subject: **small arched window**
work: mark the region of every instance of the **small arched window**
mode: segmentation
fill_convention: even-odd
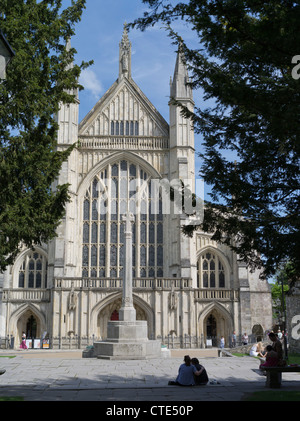
[[[45,256],[37,251],[31,251],[25,255],[21,264],[19,268],[18,277],[18,288],[47,288],[47,260]]]
[[[207,251],[201,255],[197,263],[197,288],[225,288],[225,273],[224,266],[221,260],[217,254]]]

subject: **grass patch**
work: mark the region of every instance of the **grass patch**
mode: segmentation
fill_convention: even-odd
[[[0,358],[10,358],[11,359],[17,357],[15,355],[11,356],[11,355],[4,356],[6,355],[1,355]]]
[[[300,354],[288,354],[288,364],[300,364]]]
[[[293,364],[299,364],[300,366],[300,354],[288,354],[288,359],[287,363],[288,365]],[[243,353],[233,352],[232,355],[239,357],[249,356],[249,354]],[[252,357],[255,358],[259,358],[257,357]]]
[[[256,402],[265,401],[281,402],[288,401],[300,401],[300,391],[261,391],[257,392],[254,392],[250,395],[245,398],[245,401],[258,401]]]
[[[242,357],[246,356],[248,357],[251,355],[244,353],[233,352],[232,354],[233,356]],[[258,359],[259,361],[259,357],[252,356],[254,357],[251,358]]]
[[[0,397],[0,402],[7,401],[24,401],[24,398],[19,396],[6,397],[4,396],[2,397]]]
[[[242,353],[234,352],[231,354],[237,357],[243,357],[247,355],[248,354]]]

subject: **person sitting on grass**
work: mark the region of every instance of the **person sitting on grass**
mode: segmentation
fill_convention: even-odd
[[[254,344],[251,349],[250,352],[250,356],[257,357],[264,357],[264,355],[262,351],[262,344],[260,341],[258,344]]]

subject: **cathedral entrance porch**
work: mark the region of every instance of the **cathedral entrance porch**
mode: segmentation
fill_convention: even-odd
[[[16,332],[14,347],[19,349],[22,339],[22,335],[25,333],[27,341],[27,346],[34,348],[34,340],[41,338],[42,331],[41,330],[41,323],[39,319],[32,311],[28,309],[25,313],[19,317],[16,326],[17,327]]]
[[[209,307],[200,313],[199,320],[199,329],[200,337],[203,337],[203,347],[219,347],[221,338],[223,336],[225,340],[225,347],[229,345],[229,341],[230,333],[232,330],[232,319],[230,315],[226,309],[221,305],[217,303],[212,304],[214,305],[207,306]]]

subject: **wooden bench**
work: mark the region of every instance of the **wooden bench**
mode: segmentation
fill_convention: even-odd
[[[281,386],[282,373],[285,372],[299,372],[300,374],[300,366],[286,366],[284,367],[264,367],[263,370],[266,371],[266,387],[273,388],[280,388]],[[299,379],[300,381],[300,376]]]

